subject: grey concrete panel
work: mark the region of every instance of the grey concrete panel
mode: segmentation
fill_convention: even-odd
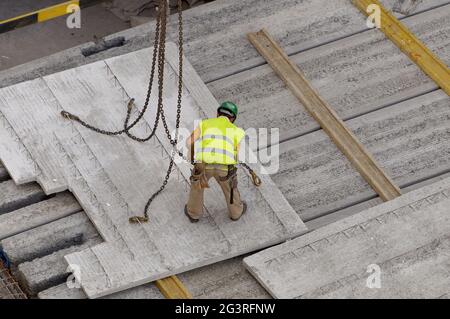
[[[49,255],[29,261],[20,264],[15,271],[14,274],[21,286],[26,292],[28,296],[36,296],[39,292],[60,284],[65,283],[70,272],[67,264],[64,259],[65,255],[82,250],[95,245],[99,244],[103,241],[100,236],[94,236],[96,237],[89,238],[82,244],[78,246],[72,246],[68,248],[57,251]]]
[[[244,259],[244,263],[249,270],[275,298],[437,298],[449,293],[450,213],[450,178],[434,184],[409,193],[398,198],[314,231],[281,245],[266,250]]]
[[[352,118],[424,94],[437,89],[436,84],[421,71],[415,64],[378,30],[370,30],[332,43],[315,48],[291,57],[292,61],[297,64],[311,84],[338,114],[344,120]],[[284,141],[318,129],[320,127],[298,100],[285,86],[283,82],[267,64],[208,84],[210,90],[218,100],[233,100],[239,105],[241,114],[237,122],[246,128],[252,127],[261,128],[278,128],[280,132],[280,139]],[[450,5],[405,19],[404,21],[419,38],[446,63],[450,66]],[[275,36],[276,41],[281,40]]]
[[[0,182],[2,182],[8,180],[10,178],[8,173],[6,169],[2,164],[0,161]]]
[[[450,98],[443,91],[436,91],[354,119],[346,122],[349,127],[387,173],[401,188],[445,172],[449,171],[450,133],[448,126]],[[286,198],[305,222],[376,197],[375,193],[322,130],[280,144],[280,170],[272,178]]]
[[[201,77],[206,82],[228,76],[263,63],[262,59],[245,38],[245,33],[256,31],[263,27],[268,27],[273,35],[277,38],[288,53],[292,54],[361,32],[366,29],[365,18],[348,0],[307,0],[267,1],[253,0],[249,1],[231,0],[216,0],[216,1],[185,11],[184,24],[185,22],[186,54]],[[81,54],[81,49],[94,45],[92,42],[62,52],[57,54],[22,65],[0,73],[0,87],[9,85],[85,64],[148,47],[153,38],[154,23],[148,23],[107,37],[107,39],[124,36],[128,42],[124,45],[86,58]],[[416,7],[410,7],[402,9],[411,15],[434,7],[449,3],[448,0],[424,1]],[[174,14],[170,19],[169,38],[174,42],[177,38],[177,18]],[[400,0],[385,0],[388,10],[399,6]]]
[[[40,201],[46,198],[45,194],[42,190],[38,185],[33,183],[21,185],[17,186],[12,180],[8,180],[0,183],[0,215],[19,209],[23,207]]]
[[[242,262],[242,257],[231,259],[205,267],[196,269],[179,275],[178,277],[192,294],[194,299],[264,299],[271,297],[265,290],[251,275],[245,268]]]

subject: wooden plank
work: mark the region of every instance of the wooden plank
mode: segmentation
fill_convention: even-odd
[[[70,193],[60,193],[54,197],[13,211],[7,214],[0,215],[0,240],[28,230],[54,221],[70,215],[80,211],[81,207],[76,201]]]
[[[281,245],[266,250],[244,259],[245,266],[275,298],[360,298],[364,299],[383,298],[437,298],[448,293],[450,280],[448,273],[450,242],[450,216],[447,211],[450,204],[450,178],[412,192],[351,217],[339,221]],[[376,269],[380,271],[380,289],[369,289],[368,282],[373,283],[370,279]]]
[[[290,61],[288,57],[265,30],[255,33],[249,34],[249,39],[256,48],[265,58],[275,71],[283,80],[293,93],[308,110],[338,147],[346,156],[359,172],[380,196],[384,200],[390,200],[400,195],[400,190],[385,173],[371,155],[358,140],[334,111],[327,104],[310,85],[298,67]]]
[[[352,0],[352,3],[365,14],[369,14],[367,11],[369,6],[374,4],[379,7],[381,16],[381,23],[380,30],[404,52],[413,61],[445,91],[450,96],[450,68],[435,54],[420,41],[409,29],[387,10],[383,6],[378,0]]]

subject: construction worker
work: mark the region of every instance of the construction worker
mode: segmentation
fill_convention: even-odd
[[[236,166],[238,159],[239,147],[241,140],[245,137],[245,132],[233,124],[237,118],[238,110],[237,106],[233,103],[229,102],[223,102],[217,111],[217,118],[203,120],[187,140],[186,144],[194,160],[194,169],[192,170],[190,194],[188,202],[185,208],[185,213],[192,223],[198,222],[203,213],[203,203],[204,189],[209,188],[208,181],[213,177],[220,185],[224,194],[228,207],[229,216],[233,221],[237,221],[246,212],[247,206],[245,202],[241,201],[240,194],[237,188],[237,170]]]

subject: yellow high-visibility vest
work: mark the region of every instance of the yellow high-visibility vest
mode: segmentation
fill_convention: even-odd
[[[245,135],[245,131],[236,126],[225,117],[221,117],[204,120],[199,125],[201,132],[200,138],[195,143],[195,157],[194,155],[195,162],[199,162],[208,164],[237,165],[237,147]]]

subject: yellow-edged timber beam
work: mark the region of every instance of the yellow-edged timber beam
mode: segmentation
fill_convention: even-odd
[[[380,30],[396,45],[430,77],[450,96],[450,70],[446,64],[435,54],[429,49],[402,23],[392,14],[387,10],[383,6],[378,0],[352,0],[353,4],[365,14],[369,16],[370,12],[369,6],[376,5],[380,8],[381,20]]]
[[[175,276],[171,276],[160,280],[157,280],[156,283],[157,288],[161,291],[165,298],[170,299],[192,299],[192,295],[179,279]]]
[[[357,138],[329,105],[324,101],[310,84],[297,66],[289,58],[268,33],[267,31],[262,30],[256,33],[249,33],[248,37],[250,41],[284,82],[291,91],[300,101],[320,125],[324,131],[328,134],[331,139],[349,160],[362,176],[381,198],[385,201],[391,200],[401,195],[400,190],[378,164],[372,156],[359,141]]]
[[[0,21],[0,33],[7,32],[24,26],[36,23],[43,22],[62,16],[67,15],[73,12],[69,10],[70,6],[75,5],[81,8],[89,7],[105,0],[71,0],[45,8],[29,13],[25,14],[12,18],[6,20]]]

